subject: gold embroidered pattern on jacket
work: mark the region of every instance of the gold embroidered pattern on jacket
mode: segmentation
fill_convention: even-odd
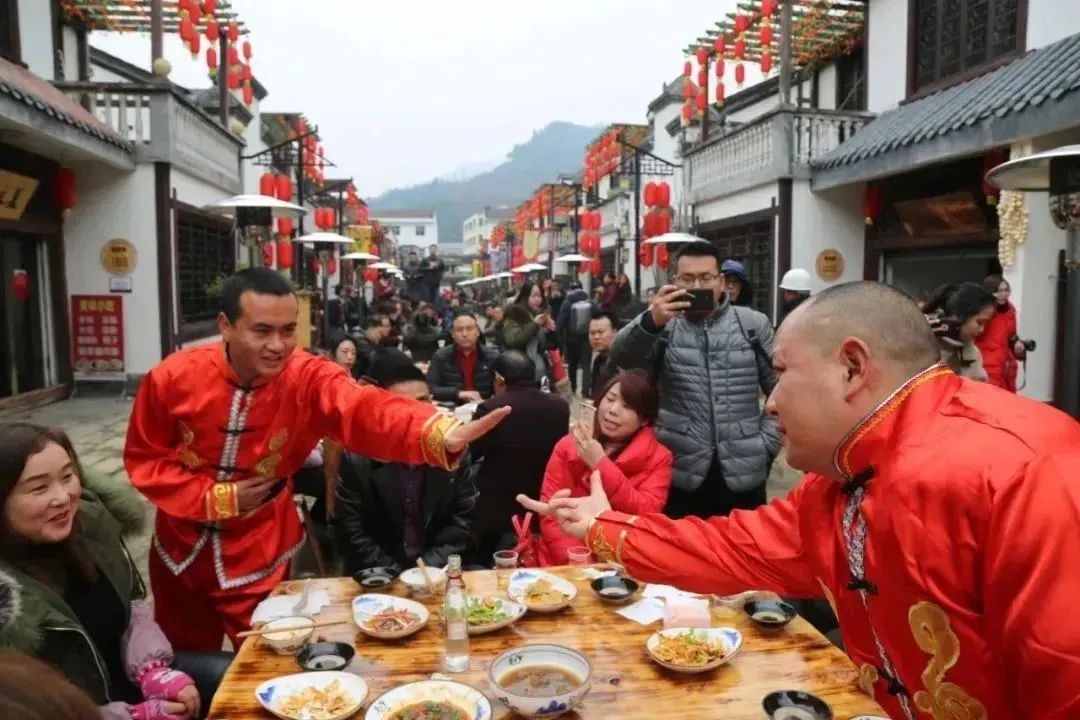
[[[928,713],[936,720],[987,720],[987,711],[984,705],[956,684],[945,681],[946,673],[958,662],[960,654],[959,640],[951,628],[950,620],[942,608],[930,602],[921,602],[912,606],[909,612],[909,624],[918,647],[932,657],[921,676],[925,690],[916,691],[913,698],[916,706],[920,711]]]
[[[875,693],[875,685],[880,678],[877,670],[873,665],[864,663],[859,669],[859,675],[858,684],[861,690],[873,699]]]
[[[615,557],[615,551],[608,540],[604,532],[604,527],[603,523],[598,521],[592,526],[589,537],[587,536],[588,544],[593,553],[601,560],[605,562],[611,562]]]
[[[190,448],[195,440],[195,434],[185,423],[179,422],[179,427],[181,438],[181,444],[177,451],[177,460],[183,465],[191,470],[199,468],[203,463],[202,459]]]
[[[831,608],[835,616],[839,619],[839,613],[838,615],[835,599],[831,591],[824,581],[820,577],[816,578],[822,589],[825,597]]]
[[[446,438],[454,429],[463,424],[455,418],[440,412],[433,415],[426,421],[421,433],[424,450],[431,465],[452,471],[457,466],[457,462],[451,463],[448,457],[446,449]]]
[[[269,443],[268,447],[271,453],[276,453],[283,447],[288,437],[288,431],[285,427],[276,432],[272,437]]]
[[[206,512],[208,521],[215,521],[234,517],[239,514],[238,507],[238,498],[236,492],[236,484],[231,482],[214,483],[206,495]]]

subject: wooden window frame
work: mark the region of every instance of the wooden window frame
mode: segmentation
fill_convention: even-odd
[[[0,4],[4,5],[7,9],[7,13],[10,21],[10,27],[6,28],[7,34],[6,41],[9,48],[7,52],[0,51],[0,58],[3,58],[13,63],[23,66],[21,55],[21,40],[19,28],[19,19],[18,0],[0,0]],[[5,30],[0,27],[0,31]]]
[[[212,317],[195,320],[185,320],[183,290],[180,276],[182,263],[180,228],[182,223],[196,223],[207,228],[222,232],[226,237],[226,247],[231,248],[232,258],[232,270],[226,276],[231,275],[236,269],[236,265],[239,260],[230,223],[217,216],[209,215],[194,207],[181,202],[175,202],[176,212],[176,296],[179,337],[180,342],[187,342],[213,336],[218,334],[216,314]]]
[[[906,99],[910,101],[933,94],[952,86],[962,83],[989,72],[1024,55],[1027,51],[1026,38],[1029,4],[1029,0],[1017,0],[1016,46],[1013,50],[979,65],[974,66],[940,79],[921,87],[916,87],[917,7],[917,0],[908,0],[908,31],[907,56]]]

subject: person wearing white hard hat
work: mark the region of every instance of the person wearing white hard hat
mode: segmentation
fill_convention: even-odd
[[[783,276],[779,285],[782,295],[782,301],[781,312],[778,324],[811,295],[811,277],[808,271],[800,268],[794,268],[787,271]]]

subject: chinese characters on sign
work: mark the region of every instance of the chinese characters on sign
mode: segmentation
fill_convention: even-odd
[[[85,375],[120,374],[124,372],[123,312],[121,297],[102,295],[72,295],[72,310],[73,364],[75,373]]]

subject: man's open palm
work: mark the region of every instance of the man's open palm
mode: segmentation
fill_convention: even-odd
[[[445,448],[450,454],[456,454],[464,451],[468,445],[489,432],[505,418],[511,411],[511,407],[502,407],[487,414],[480,418],[454,428],[446,437]]]
[[[575,538],[583,539],[595,517],[612,508],[604,490],[599,470],[594,470],[591,475],[590,496],[571,498],[569,489],[561,490],[552,495],[547,503],[534,500],[522,494],[517,496],[517,501],[527,509],[540,515],[555,518],[563,532]]]

